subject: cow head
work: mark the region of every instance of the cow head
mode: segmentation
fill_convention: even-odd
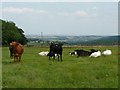
[[[99,50],[91,49],[90,50],[92,53],[94,52],[97,52]]]
[[[10,46],[14,47],[20,44],[16,42],[12,42],[11,41]]]

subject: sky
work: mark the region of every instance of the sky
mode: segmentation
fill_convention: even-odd
[[[0,11],[2,12],[2,16],[0,16],[1,19],[9,21],[14,21],[12,22],[16,23],[16,26],[22,29],[25,33],[25,35],[29,35],[33,34],[40,35],[42,31],[43,35],[117,35],[118,33],[118,3],[116,2],[2,2],[2,7],[0,7]]]

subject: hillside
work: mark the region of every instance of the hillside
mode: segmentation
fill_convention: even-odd
[[[94,44],[97,45],[118,45],[118,42],[120,38],[120,36],[106,36],[108,37],[103,37],[99,39],[95,40],[93,40],[86,42],[87,44],[94,45]]]
[[[27,37],[29,41],[30,44],[31,42],[34,43],[34,42],[37,43],[43,43],[44,41],[44,45],[46,42],[48,44],[52,42],[59,42],[63,43],[67,45],[118,45],[118,37],[120,40],[120,36],[97,36],[93,35],[87,36],[44,36],[40,37],[39,35],[27,35]]]

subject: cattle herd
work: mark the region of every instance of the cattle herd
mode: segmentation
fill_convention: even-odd
[[[43,51],[39,53],[37,53],[41,56],[48,56],[50,61],[50,58],[56,59],[54,58],[57,57],[59,62],[59,58],[62,62],[63,59],[62,58],[63,44],[59,43],[55,44],[56,43],[51,43],[49,50],[50,51]],[[112,51],[107,49],[108,50],[106,50],[102,52],[99,50],[91,49],[88,51],[82,49],[79,49],[75,50],[73,52],[69,52],[69,54],[73,56],[74,55],[76,55],[78,57],[82,57],[86,56],[93,57],[100,57],[101,55],[105,55],[103,56],[107,55],[111,55],[112,53]],[[20,62],[22,54],[24,50],[23,46],[19,43],[15,42],[11,42],[9,45],[10,55],[10,57],[14,57],[14,62],[19,61]]]
[[[88,51],[81,49],[80,50],[78,49],[73,52],[68,53],[71,55],[77,55],[77,57],[82,56],[96,57],[100,57],[102,55],[106,56],[107,55],[111,55],[112,53],[112,51],[110,50],[106,50],[101,53],[101,51],[100,50],[90,49],[90,51]]]
[[[74,52],[69,52],[69,53],[72,57],[73,55],[77,55],[77,57],[81,56],[82,57],[87,56],[97,58],[95,57],[100,57],[102,55],[106,56],[107,55],[111,55],[112,53],[112,51],[107,49],[105,51],[101,52],[100,50],[90,49],[90,51],[87,51],[82,49],[78,49],[76,50],[72,51]],[[54,60],[57,55],[58,57],[58,62],[59,60],[59,56],[62,62],[62,49],[63,51],[62,46],[64,44],[53,44],[53,42],[50,46],[50,51],[49,52],[47,51],[43,51],[39,53],[39,55],[44,56],[49,56],[49,61],[51,56],[52,57],[53,57]]]

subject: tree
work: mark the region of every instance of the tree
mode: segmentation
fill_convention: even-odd
[[[14,22],[4,21],[4,20],[0,20],[1,21],[2,21],[2,45],[5,45],[13,41],[14,41],[18,42],[22,44],[26,44],[28,40],[27,39],[24,34],[24,31],[20,28],[18,28]]]

